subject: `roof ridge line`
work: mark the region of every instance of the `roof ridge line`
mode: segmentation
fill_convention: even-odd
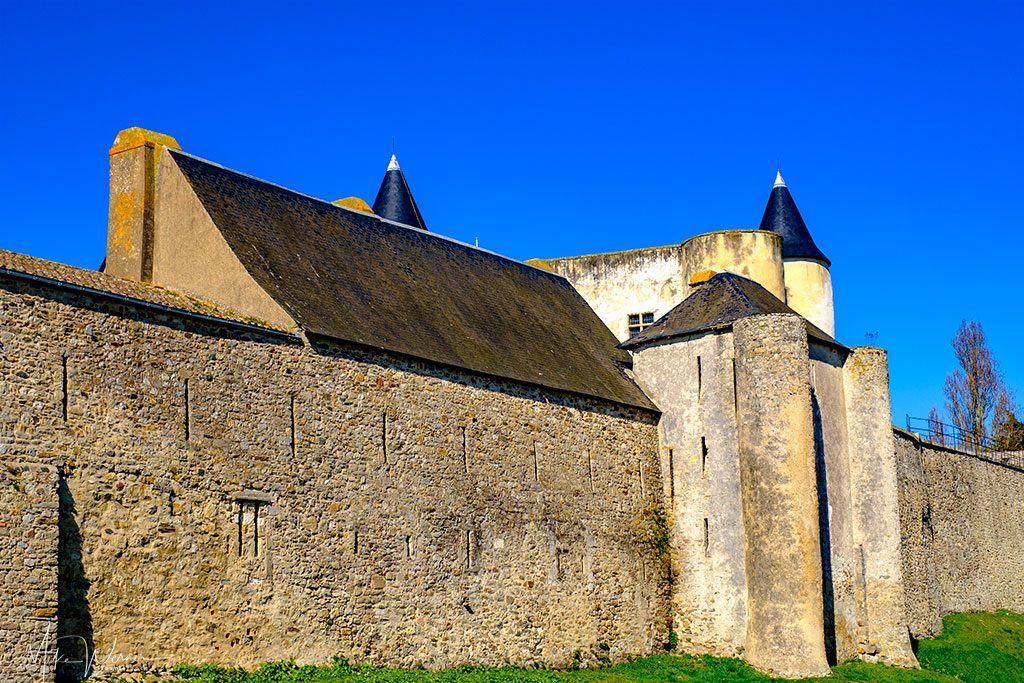
[[[256,176],[224,165],[185,151],[167,148],[170,153],[182,155],[269,186],[321,203],[332,208],[346,211],[360,217],[374,219],[396,227],[402,228],[460,245],[481,253],[488,254],[520,266],[534,270],[551,277],[567,280],[564,276],[510,257],[436,232],[421,229],[384,218],[375,214],[371,215],[342,205],[337,205],[332,202]]]

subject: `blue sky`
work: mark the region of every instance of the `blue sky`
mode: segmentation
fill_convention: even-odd
[[[757,226],[774,178],[777,159],[813,235],[833,262],[838,337],[847,344],[875,343],[890,350],[894,416],[927,414],[954,362],[949,341],[962,318],[980,320],[1008,381],[1024,400],[1021,257],[1024,252],[1024,49],[1020,47],[1024,10],[1012,3],[464,3],[218,3],[189,9],[186,3],[20,3],[5,6],[0,26],[0,139],[2,143],[0,247],[87,267],[98,267],[104,252],[107,203],[107,150],[118,130],[137,125],[172,134],[189,152],[325,199],[356,194],[372,201],[396,138],[398,154],[429,228],[522,259],[671,244],[708,230]]]

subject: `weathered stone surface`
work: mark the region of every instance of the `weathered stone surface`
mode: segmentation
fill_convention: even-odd
[[[746,657],[754,666],[788,677],[829,675],[823,640],[822,568],[819,529],[814,436],[808,366],[809,352],[805,322],[797,315],[766,315],[743,319],[734,324],[740,473],[745,531],[747,582],[748,587]]]
[[[38,683],[53,679],[53,662],[51,657],[57,630],[57,607],[58,509],[52,505],[57,499],[57,471],[52,465],[21,462],[6,458],[0,462],[0,526],[0,563],[0,590],[3,594],[0,610],[0,679],[8,683]]]
[[[746,604],[747,594],[734,387],[734,353],[732,332],[720,332],[646,346],[635,353],[634,368],[638,381],[663,411],[660,427],[665,488],[672,520],[673,542],[673,621],[681,649],[697,654],[712,653],[727,656],[742,655],[746,638]]]
[[[16,602],[0,621],[10,624],[0,679],[18,680],[53,616],[30,622],[22,616],[57,607],[58,509],[36,504],[61,502],[68,524],[62,522],[60,632],[96,653],[100,672],[156,670],[182,660],[245,664],[292,657],[311,663],[342,654],[355,660],[438,667],[468,662],[564,665],[577,648],[588,659],[648,654],[667,637],[666,610],[653,555],[644,543],[643,512],[662,494],[654,413],[326,343],[313,348],[271,337],[5,279],[0,284],[0,450],[4,472],[42,472],[29,488],[3,488],[0,582]],[[57,496],[54,464],[63,466],[65,494]]]
[[[858,646],[873,659],[897,666],[917,666],[909,641],[905,603],[901,596],[904,582],[900,557],[900,537],[895,531],[899,523],[899,495],[896,459],[893,450],[887,355],[882,349],[869,347],[854,347],[843,368],[847,427],[849,436],[851,493],[855,568],[858,611]]]
[[[902,569],[910,631],[917,637],[932,636],[942,631],[941,617],[949,613],[982,610],[1006,609],[1024,612],[1024,507],[1024,473],[1009,467],[921,441],[912,434],[896,429],[895,448],[898,486]]]

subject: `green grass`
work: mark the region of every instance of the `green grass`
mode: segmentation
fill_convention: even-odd
[[[737,659],[664,654],[605,668],[573,671],[557,671],[540,669],[463,667],[441,671],[352,666],[342,659],[327,667],[300,666],[287,662],[267,664],[251,671],[202,665],[198,666],[182,665],[174,670],[181,680],[191,683],[562,683],[766,683],[779,680],[762,675]],[[834,667],[832,678],[803,679],[804,683],[819,682],[921,683],[1008,683],[1024,681],[1024,615],[1002,611],[997,613],[977,613],[954,615],[944,619],[944,632],[939,638],[920,641],[918,652],[921,670],[898,669],[882,665],[853,661]]]

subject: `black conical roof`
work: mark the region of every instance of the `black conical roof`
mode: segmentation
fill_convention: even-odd
[[[372,207],[374,213],[383,218],[399,223],[424,230],[427,228],[414,199],[395,155],[392,155],[388,168]]]
[[[812,238],[787,186],[779,172],[760,224],[760,229],[778,233],[783,237],[782,258],[798,258],[822,261],[828,267],[832,263],[817,246]]]

